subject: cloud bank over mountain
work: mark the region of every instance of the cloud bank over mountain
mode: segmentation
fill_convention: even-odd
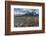
[[[14,8],[14,15],[17,16],[38,16],[39,14],[39,9],[34,9],[22,8]]]

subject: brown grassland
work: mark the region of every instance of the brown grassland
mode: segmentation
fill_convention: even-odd
[[[39,24],[39,17],[37,16],[14,16],[14,26],[17,27],[27,27],[38,26]]]

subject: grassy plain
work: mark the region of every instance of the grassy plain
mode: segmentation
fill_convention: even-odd
[[[39,17],[37,16],[14,16],[14,26],[17,27],[30,27],[35,26],[39,26]]]

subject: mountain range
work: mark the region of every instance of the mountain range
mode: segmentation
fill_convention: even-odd
[[[15,16],[38,16],[40,15],[35,12],[28,12],[24,14],[18,14]]]

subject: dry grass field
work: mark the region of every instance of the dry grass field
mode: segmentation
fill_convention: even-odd
[[[39,26],[39,17],[37,16],[19,16],[21,17],[17,16],[19,17],[14,16],[14,26],[17,27],[30,27],[35,26]]]

